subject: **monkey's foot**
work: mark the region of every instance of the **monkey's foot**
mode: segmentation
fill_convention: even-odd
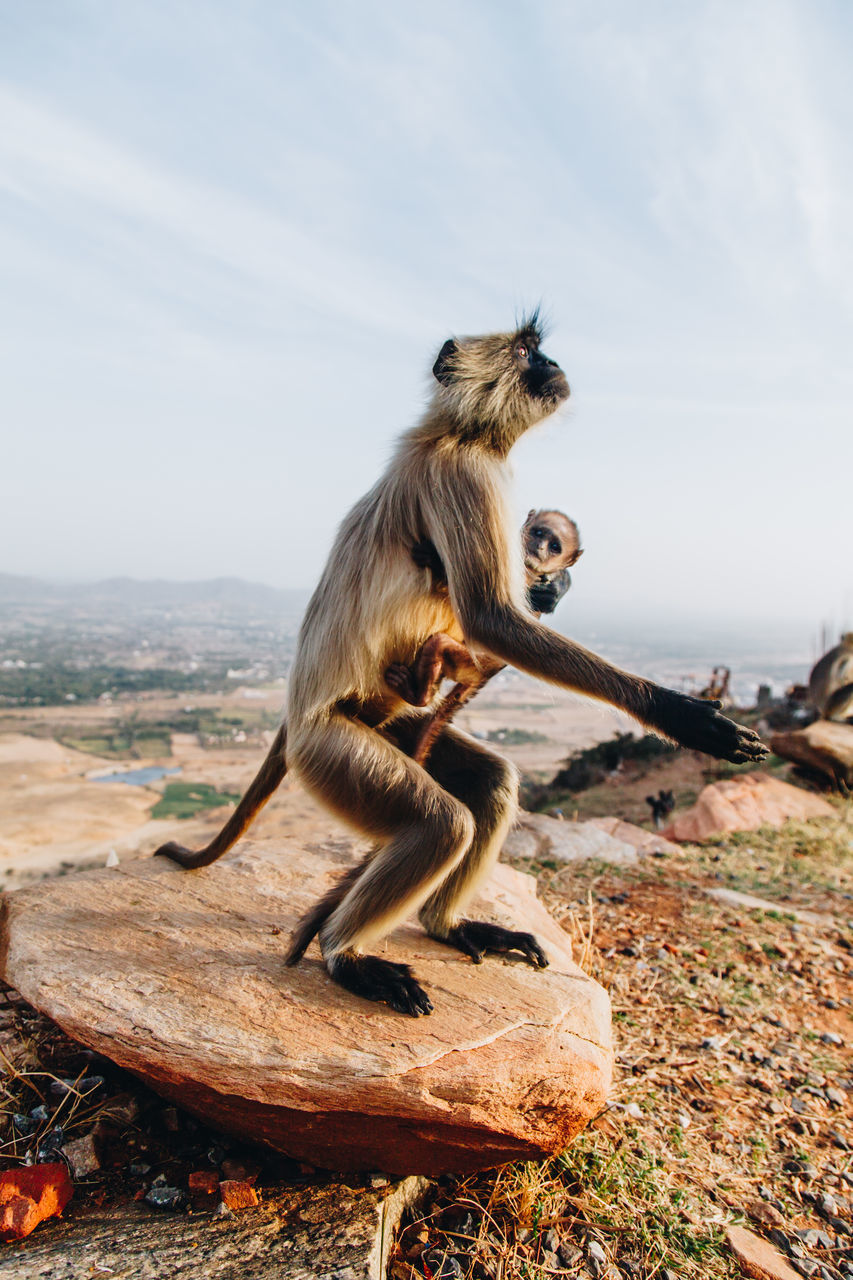
[[[465,953],[477,964],[481,963],[486,952],[506,953],[510,951],[520,951],[526,960],[534,967],[543,969],[548,966],[548,959],[534,935],[524,932],[510,930],[494,924],[478,921],[464,920],[451,929],[443,941]]]
[[[414,686],[410,669],[402,664],[392,664],[385,672],[385,682],[405,701],[411,705],[425,705],[417,696]]]
[[[411,973],[410,967],[405,964],[391,962],[371,955],[361,956],[347,951],[327,959],[327,968],[332,979],[353,993],[367,999],[386,1003],[393,1009],[413,1017],[431,1014],[433,1006],[427,994]]]

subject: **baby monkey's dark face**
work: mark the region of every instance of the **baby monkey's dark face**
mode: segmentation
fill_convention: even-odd
[[[572,584],[568,568],[575,563],[582,553],[578,528],[574,521],[560,511],[541,510],[530,512],[522,530],[522,540],[529,601],[532,609],[538,613],[552,613]]]

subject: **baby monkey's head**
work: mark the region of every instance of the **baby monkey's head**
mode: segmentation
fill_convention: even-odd
[[[557,510],[530,510],[522,530],[522,543],[530,606],[538,613],[552,613],[571,585],[571,577],[568,570],[583,553],[580,543],[580,535],[576,523],[564,513]]]

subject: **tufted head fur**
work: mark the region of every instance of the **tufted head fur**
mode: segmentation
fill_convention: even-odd
[[[514,332],[480,337],[451,338],[444,343],[433,366],[433,373],[437,383],[432,416],[437,426],[440,419],[442,433],[454,435],[458,439],[479,443],[504,457],[523,432],[552,413],[569,395],[568,383],[561,368],[540,351],[543,334],[538,312],[533,312]]]

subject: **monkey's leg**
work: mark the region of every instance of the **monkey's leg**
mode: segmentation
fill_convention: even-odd
[[[320,930],[319,941],[330,977],[348,989],[371,1000],[384,1001],[394,1009],[415,1016],[432,1012],[432,1003],[407,966],[359,953],[362,946],[388,932],[401,920],[418,909],[464,855],[475,834],[471,812],[390,741],[364,725],[335,714],[327,721],[306,726],[290,749],[291,759],[309,791],[352,826],[383,842]]]
[[[192,851],[174,841],[166,843],[155,851],[155,856],[166,856],[189,870],[209,865],[228,851],[249,826],[257,813],[277,788],[287,772],[286,750],[287,740],[287,728],[284,722],[279,730],[261,767],[234,812],[221,830],[206,847],[198,851]]]
[[[435,744],[426,767],[440,784],[464,803],[474,816],[475,834],[467,852],[436,889],[421,909],[419,917],[429,935],[460,949],[478,964],[486,951],[505,952],[517,949],[534,967],[545,968],[548,961],[536,938],[530,933],[512,930],[490,923],[464,919],[461,914],[463,907],[492,869],[517,809],[517,773],[511,764],[456,730],[445,728]]]
[[[356,865],[346,870],[309,911],[299,920],[291,938],[291,944],[285,956],[285,964],[291,967],[297,964],[324,923],[343,900],[349,890],[360,877],[372,855],[371,853]]]

